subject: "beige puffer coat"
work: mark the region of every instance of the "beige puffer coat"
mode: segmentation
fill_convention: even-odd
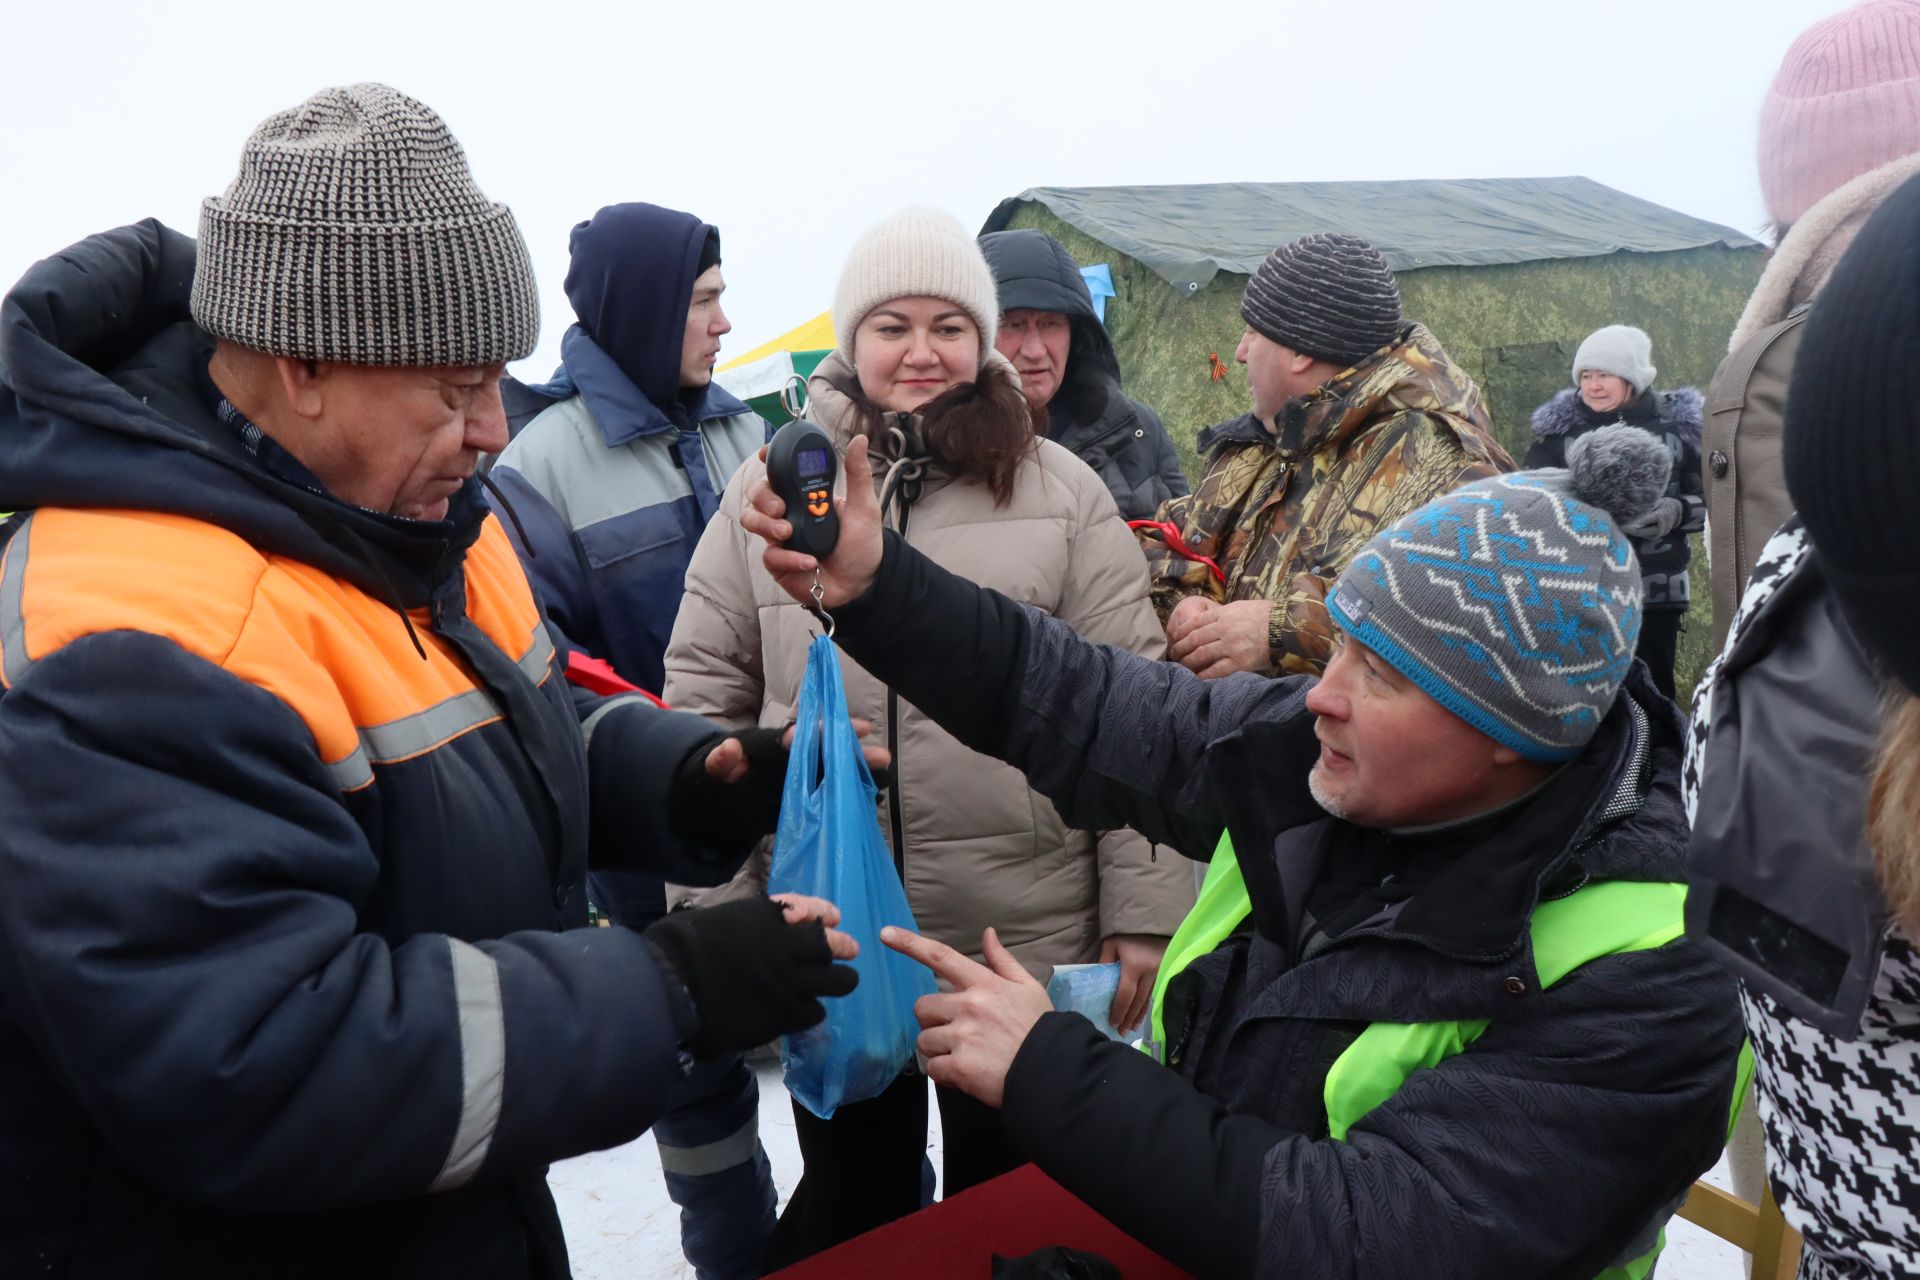
[[[898,813],[882,791],[877,816],[890,844],[904,840],[903,875],[917,922],[925,933],[976,956],[987,925],[1029,966],[1094,961],[1104,938],[1118,934],[1171,935],[1193,902],[1191,864],[1130,831],[1096,833],[1068,830],[1051,803],[1032,791],[1016,769],[970,751],[901,700],[892,746],[899,776]],[[928,464],[909,512],[908,540],[944,567],[1062,619],[1088,638],[1159,658],[1165,642],[1147,598],[1146,564],[1103,482],[1069,451],[1044,440],[1022,467],[1009,505],[998,508],[984,483],[952,480]],[[815,621],[774,583],[761,566],[762,543],[737,524],[746,491],[765,469],[753,458],[733,477],[694,554],[666,660],[665,697],[671,705],[734,726],[787,724],[793,718]],[[836,353],[821,364],[810,383],[810,415],[845,448],[855,431],[852,367]],[[885,687],[842,655],[849,710],[886,733],[888,701]],[[733,888],[765,882],[766,858],[757,856]],[[873,480],[877,488],[890,460],[876,447]]]

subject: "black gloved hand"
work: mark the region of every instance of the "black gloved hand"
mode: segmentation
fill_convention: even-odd
[[[713,777],[706,771],[706,758],[723,739],[715,739],[690,752],[678,769],[668,791],[668,817],[671,830],[684,842],[698,848],[726,851],[744,850],[776,829],[789,751],[781,744],[782,729],[754,728],[727,735],[741,741],[748,767],[745,777],[729,784]]]
[[[851,965],[834,963],[822,923],[787,924],[780,903],[762,898],[673,913],[648,928],[644,936],[657,947],[690,997],[698,1025],[684,1045],[697,1059],[743,1051],[818,1024],[826,1015],[820,997],[847,995],[859,981]]]

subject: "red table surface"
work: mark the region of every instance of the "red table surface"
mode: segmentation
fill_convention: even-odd
[[[1034,1166],[1029,1164],[775,1273],[766,1280],[850,1280],[866,1277],[935,1280],[988,1280],[993,1255],[1014,1258],[1052,1245],[1096,1252],[1116,1265],[1127,1280],[1191,1280],[1186,1274],[1113,1225]]]

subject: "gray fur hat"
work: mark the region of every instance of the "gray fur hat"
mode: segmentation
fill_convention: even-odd
[[[431,108],[385,85],[369,83],[326,89],[261,123],[244,145],[239,173],[223,195],[205,200],[200,215],[198,258],[190,305],[195,322],[216,336],[267,354],[357,364],[391,366],[466,366],[502,363],[530,355],[538,336],[538,293],[526,247],[510,209],[487,200],[475,183],[460,144]]]
[[[1572,368],[1572,381],[1577,388],[1582,371],[1593,370],[1619,377],[1630,385],[1637,396],[1651,388],[1658,372],[1652,361],[1650,337],[1642,329],[1624,325],[1610,325],[1595,331],[1580,344]]]
[[[1605,718],[1631,666],[1642,622],[1643,587],[1632,545],[1618,526],[1651,509],[1667,487],[1672,456],[1652,435],[1636,427],[1617,424],[1592,431],[1567,446],[1568,468],[1524,471],[1478,481],[1434,500],[1376,535],[1342,574],[1326,602],[1334,623],[1467,723],[1531,760],[1560,761],[1577,754]]]

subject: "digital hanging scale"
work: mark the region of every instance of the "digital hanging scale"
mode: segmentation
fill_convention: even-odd
[[[779,429],[769,444],[766,463],[769,481],[775,493],[786,503],[786,518],[794,531],[784,546],[821,560],[830,555],[838,541],[839,523],[833,489],[838,470],[838,458],[831,439],[815,423],[797,417]]]

